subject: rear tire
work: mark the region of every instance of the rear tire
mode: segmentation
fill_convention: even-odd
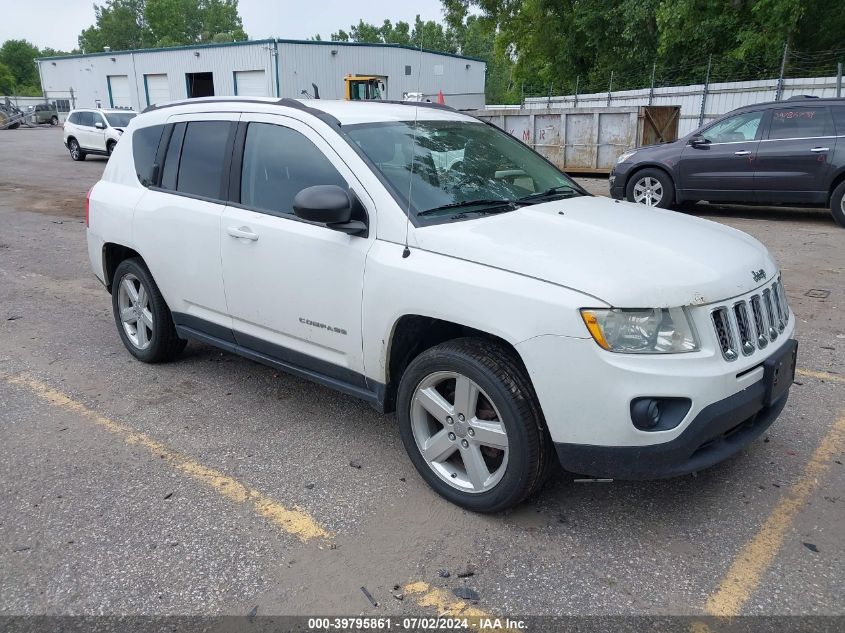
[[[493,342],[475,338],[464,338],[446,342],[425,351],[414,359],[402,376],[397,397],[397,411],[401,437],[412,462],[424,480],[439,494],[453,503],[472,511],[490,513],[503,511],[518,504],[541,488],[555,462],[553,446],[531,384],[521,364],[511,351]],[[476,395],[461,398],[459,393]]]
[[[635,173],[629,180],[626,187],[626,199],[631,202],[659,208],[668,209],[672,207],[675,196],[674,185],[668,174],[660,169],[648,168]]]
[[[56,116],[52,116],[50,120],[50,124],[53,126],[59,125],[58,124],[58,119]]]
[[[840,227],[845,228],[845,180],[837,186],[831,197],[831,212],[835,221]]]
[[[72,160],[77,161],[85,161],[86,156],[85,152],[80,148],[79,144],[75,139],[71,139],[68,143],[68,149]]]
[[[146,266],[140,258],[130,258],[120,263],[116,269],[112,283],[112,299],[114,318],[121,338],[128,351],[140,361],[148,363],[157,363],[171,360],[185,349],[187,341],[178,337],[170,311],[153,278]]]

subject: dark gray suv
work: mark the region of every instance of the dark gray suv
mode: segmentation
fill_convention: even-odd
[[[610,189],[612,197],[669,209],[676,203],[704,201],[750,204],[781,204],[795,206],[829,207],[837,223],[845,228],[845,99],[818,99],[803,97],[783,101],[757,104],[737,109],[674,142],[641,148],[622,154],[610,175]]]

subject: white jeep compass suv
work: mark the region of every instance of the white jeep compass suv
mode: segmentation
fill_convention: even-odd
[[[101,109],[78,109],[70,112],[64,124],[63,141],[73,161],[82,161],[90,154],[111,156],[113,150],[128,124],[138,114],[134,111],[122,109],[107,110]]]
[[[525,144],[474,118],[435,104],[211,98],[155,106],[133,120],[89,197],[88,246],[93,270],[111,293],[117,330],[130,353],[143,362],[170,361],[192,338],[335,388],[397,415],[400,433],[415,468],[439,494],[469,510],[493,512],[515,505],[541,486],[557,461],[570,471],[598,477],[641,479],[673,476],[704,469],[739,451],[769,426],[784,408],[795,367],[794,317],[789,308],[777,264],[764,246],[742,232],[709,221],[590,195]]]

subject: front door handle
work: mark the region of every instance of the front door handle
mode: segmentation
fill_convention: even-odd
[[[248,227],[244,226],[238,227],[230,226],[227,230],[228,234],[233,237],[252,241],[256,241],[260,238],[257,234],[252,232]]]
[[[747,156],[751,154],[752,152],[748,150],[743,150],[734,152],[735,156]]]
[[[810,151],[815,153],[828,152],[830,148],[826,147],[815,147],[810,150]]]

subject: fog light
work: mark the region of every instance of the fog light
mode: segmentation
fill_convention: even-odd
[[[645,398],[633,402],[631,408],[631,415],[634,425],[638,428],[644,430],[652,429],[659,424],[661,414],[659,404],[655,399]]]
[[[685,418],[691,407],[691,399],[685,398],[640,397],[632,400],[630,407],[631,420],[636,428],[645,431],[660,431],[667,430],[677,427]]]

